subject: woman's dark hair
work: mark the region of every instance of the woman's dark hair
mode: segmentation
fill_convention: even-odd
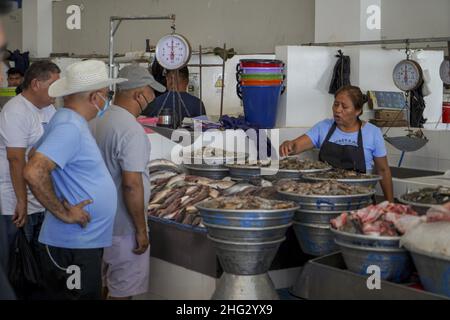
[[[39,61],[34,63],[29,67],[25,73],[23,82],[22,86],[24,90],[30,86],[33,79],[37,79],[41,81],[45,81],[51,78],[51,73],[55,73],[59,74],[61,71],[59,67],[55,63],[48,61]]]
[[[361,116],[363,112],[363,108],[364,104],[368,102],[368,98],[367,95],[363,94],[360,88],[356,86],[347,85],[349,86],[344,86],[339,89],[335,94],[335,98],[340,94],[344,93],[344,94],[348,95],[354,106],[357,111],[361,111]]]

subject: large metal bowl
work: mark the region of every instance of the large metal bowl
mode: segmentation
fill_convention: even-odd
[[[187,170],[188,174],[196,176],[204,177],[215,180],[220,180],[228,176],[229,175],[229,171],[226,167],[222,166],[217,166],[197,165],[184,165],[184,166]]]
[[[330,220],[335,218],[339,216],[342,212],[340,211],[329,211],[309,210],[297,210],[294,214],[294,221],[303,223],[314,224],[324,224],[328,225],[330,222]]]
[[[314,174],[303,175],[303,179],[307,181],[314,182],[320,182],[333,180],[339,182],[351,185],[354,185],[366,187],[375,188],[377,184],[381,179],[381,176],[375,176],[371,178],[357,179],[334,179],[315,177]]]
[[[372,197],[376,191],[374,190],[371,192],[366,194],[333,196],[327,195],[301,195],[294,193],[279,191],[278,192],[284,200],[293,201],[297,203],[300,207],[300,210],[308,210],[331,211],[352,211],[360,209],[363,207],[368,205],[372,201]]]
[[[229,164],[224,166],[229,170],[229,175],[234,179],[241,179],[246,180],[254,178],[257,178],[261,176],[261,172],[260,167],[256,166],[244,165],[233,164]]]
[[[431,207],[437,205],[435,204],[429,204],[413,202],[403,199],[404,195],[403,195],[398,198],[399,202],[403,204],[410,205],[414,211],[415,210],[419,215],[425,215],[427,212]]]
[[[335,243],[333,234],[330,232],[330,228],[329,224],[314,224],[302,223],[294,221],[293,226],[297,239],[301,248],[303,252],[310,255],[319,256],[325,255],[338,250],[338,248]]]
[[[196,205],[196,207],[199,211],[204,221],[211,224],[226,226],[230,226],[247,228],[258,227],[267,227],[283,225],[287,224],[291,222],[295,212],[298,208],[298,206],[287,209],[269,210],[230,210],[210,208],[204,206],[205,202],[203,202]]]
[[[407,246],[408,251],[410,252],[419,275],[422,284],[426,290],[437,294],[441,294],[450,297],[450,258],[429,253]]]
[[[275,241],[252,243],[229,241],[214,238],[209,235],[207,236],[212,241],[224,272],[237,275],[255,275],[265,273],[269,270],[271,264],[278,250],[280,245],[285,239],[285,237]]]
[[[398,248],[389,248],[360,246],[342,242],[336,240],[336,243],[340,249],[347,267],[351,271],[361,275],[368,276],[372,274],[369,267],[374,266],[379,268],[381,279],[398,283],[404,282],[409,279],[413,270],[413,265],[409,254],[406,250]]]
[[[334,235],[335,239],[339,242],[357,246],[362,246],[372,248],[386,248],[399,249],[401,248],[400,241],[401,237],[374,236],[357,234],[350,233],[337,230],[331,227],[331,231]]]
[[[295,170],[283,169],[277,169],[269,167],[264,167],[266,168],[262,168],[264,174],[265,172],[264,178],[265,176],[267,180],[274,181],[272,180],[290,179],[297,180],[302,179],[304,175],[314,173],[326,172],[332,169],[333,168],[329,167],[322,169]]]
[[[208,234],[214,238],[222,240],[231,241],[253,243],[272,241],[278,240],[284,237],[288,228],[293,224],[290,223],[282,225],[267,227],[255,227],[251,228],[247,227],[243,228],[210,224],[203,221],[203,223],[207,229]]]
[[[293,212],[268,213],[254,212],[247,213],[247,212],[229,215],[225,214],[221,215],[217,213],[209,214],[209,213],[200,211],[200,214],[204,222],[211,224],[226,226],[242,227],[246,228],[261,227],[267,227],[283,225],[291,222],[294,214]]]

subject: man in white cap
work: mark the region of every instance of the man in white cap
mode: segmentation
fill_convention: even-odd
[[[88,126],[88,122],[97,116],[101,116],[109,106],[108,86],[125,81],[125,79],[108,79],[106,65],[101,61],[89,60],[73,64],[67,68],[65,77],[54,82],[49,89],[49,95],[53,97],[64,97],[64,108],[59,109],[47,126],[44,134],[35,147],[35,152],[25,168],[24,175],[34,195],[47,210],[39,238],[40,246],[40,257],[46,289],[50,299],[101,299],[101,265],[103,248],[111,246],[113,225],[117,204],[117,193],[114,183]]]
[[[149,173],[147,167],[150,157],[150,142],[143,128],[135,119],[146,109],[149,103],[154,100],[155,95],[153,89],[163,93],[166,89],[154,79],[147,69],[134,65],[123,67],[119,73],[119,77],[129,80],[117,85],[118,92],[116,93],[114,103],[103,118],[92,120],[91,127],[103,157],[117,188],[118,205],[113,232],[113,246],[104,249],[104,283],[108,290],[108,298],[113,299],[130,299],[134,296],[148,292],[149,278],[149,244],[146,215],[150,194],[150,186]]]

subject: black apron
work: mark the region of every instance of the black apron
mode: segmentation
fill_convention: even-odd
[[[327,135],[320,149],[319,160],[330,164],[334,168],[338,168],[348,170],[353,170],[360,173],[366,173],[366,167],[362,135],[361,128],[363,123],[361,123],[358,134],[358,145],[357,147],[349,145],[340,145],[329,141],[329,140],[335,131],[337,127],[336,123],[334,122]]]

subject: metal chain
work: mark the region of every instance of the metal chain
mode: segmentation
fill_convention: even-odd
[[[405,51],[407,60],[410,60],[411,52],[410,48],[410,44],[408,40],[406,40],[406,47]]]
[[[176,27],[175,20],[172,20],[172,26],[171,24],[172,34],[175,34],[176,30]]]
[[[407,110],[407,114],[408,116],[409,103],[409,99],[408,101],[409,95],[409,91],[408,91],[406,92],[405,93],[405,104],[401,110],[399,112],[393,121],[393,123],[398,120],[399,116],[402,114],[405,109]],[[387,136],[387,134],[393,126],[394,125],[390,125],[384,134],[384,136]],[[408,125],[408,130],[410,130],[410,124],[409,119],[407,119]]]

